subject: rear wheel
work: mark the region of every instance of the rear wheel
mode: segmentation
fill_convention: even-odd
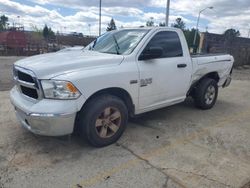
[[[102,147],[113,143],[117,141],[125,130],[128,118],[128,111],[124,102],[120,99],[114,96],[108,95],[103,95],[98,97],[94,98],[88,102],[84,108],[79,112],[78,119],[78,124],[80,133],[88,142],[94,146],[98,147]]]
[[[218,91],[218,86],[216,81],[212,79],[208,78],[201,80],[200,82],[195,90],[194,94],[194,98],[196,106],[200,108],[205,110],[207,109],[211,109],[215,104],[217,99]]]

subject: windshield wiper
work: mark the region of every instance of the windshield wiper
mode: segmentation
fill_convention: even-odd
[[[116,38],[114,35],[112,35],[114,40],[116,44],[116,51],[118,55],[120,54],[119,50],[120,48]]]
[[[90,46],[90,50],[93,50],[96,44],[97,40],[98,39],[95,39],[92,46]]]

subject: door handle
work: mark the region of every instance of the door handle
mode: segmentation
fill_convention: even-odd
[[[187,64],[178,64],[177,67],[179,68],[183,68],[187,67]]]

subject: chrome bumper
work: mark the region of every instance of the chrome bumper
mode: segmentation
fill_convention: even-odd
[[[17,118],[23,127],[35,134],[49,136],[60,136],[70,134],[73,132],[74,123],[76,114],[45,114],[31,113],[29,114],[15,107],[15,110]]]
[[[15,87],[10,91],[10,96],[11,102],[14,106],[17,118],[23,127],[32,132],[36,134],[47,136],[61,136],[70,134],[73,132],[74,128],[75,119],[77,111],[76,102],[72,101],[60,100],[62,101],[56,100],[48,100],[44,99],[36,102],[30,101],[20,93],[18,91]]]

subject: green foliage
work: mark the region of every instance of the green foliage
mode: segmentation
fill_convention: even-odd
[[[107,29],[106,30],[106,31],[110,31],[118,29],[117,28],[114,20],[113,17],[108,25]]]
[[[192,28],[191,30],[188,29],[183,31],[187,42],[189,48],[192,47],[193,47],[193,42],[196,30],[197,29]],[[195,47],[199,46],[200,39],[200,35],[198,33],[197,37]]]
[[[43,30],[38,28],[36,25],[32,24],[30,24],[30,26],[32,29],[33,33],[34,33],[39,36],[43,36]]]
[[[43,33],[43,37],[46,39],[50,39],[54,37],[55,35],[55,34],[51,28],[49,28],[45,23],[45,25],[42,32]]]
[[[53,38],[55,35],[54,31],[50,28],[48,29],[49,37],[49,38]]]
[[[46,39],[48,39],[49,34],[49,30],[46,24],[43,29],[43,37]]]
[[[0,31],[6,30],[7,28],[8,17],[7,17],[4,15],[3,14],[0,18]]]
[[[199,30],[198,33],[195,46],[193,46],[193,42],[196,30],[197,29],[192,28],[190,31],[190,29],[186,29],[186,25],[184,21],[180,18],[177,18],[173,24],[170,26],[181,29],[182,30],[184,34],[189,48],[193,47],[196,48],[199,46],[200,39]]]
[[[166,26],[165,22],[160,22],[159,25],[161,27],[165,27]]]
[[[186,27],[186,23],[185,25],[184,20],[183,22],[181,18],[177,18],[175,21],[175,23],[174,23],[170,26],[177,28],[178,28],[184,31]]]
[[[150,20],[147,21],[146,24],[147,27],[153,27],[154,25],[153,17],[151,17]]]
[[[233,38],[241,36],[240,35],[240,34],[239,30],[236,30],[232,28],[230,29],[229,29],[224,32],[224,37],[225,35],[226,39],[230,39]]]

